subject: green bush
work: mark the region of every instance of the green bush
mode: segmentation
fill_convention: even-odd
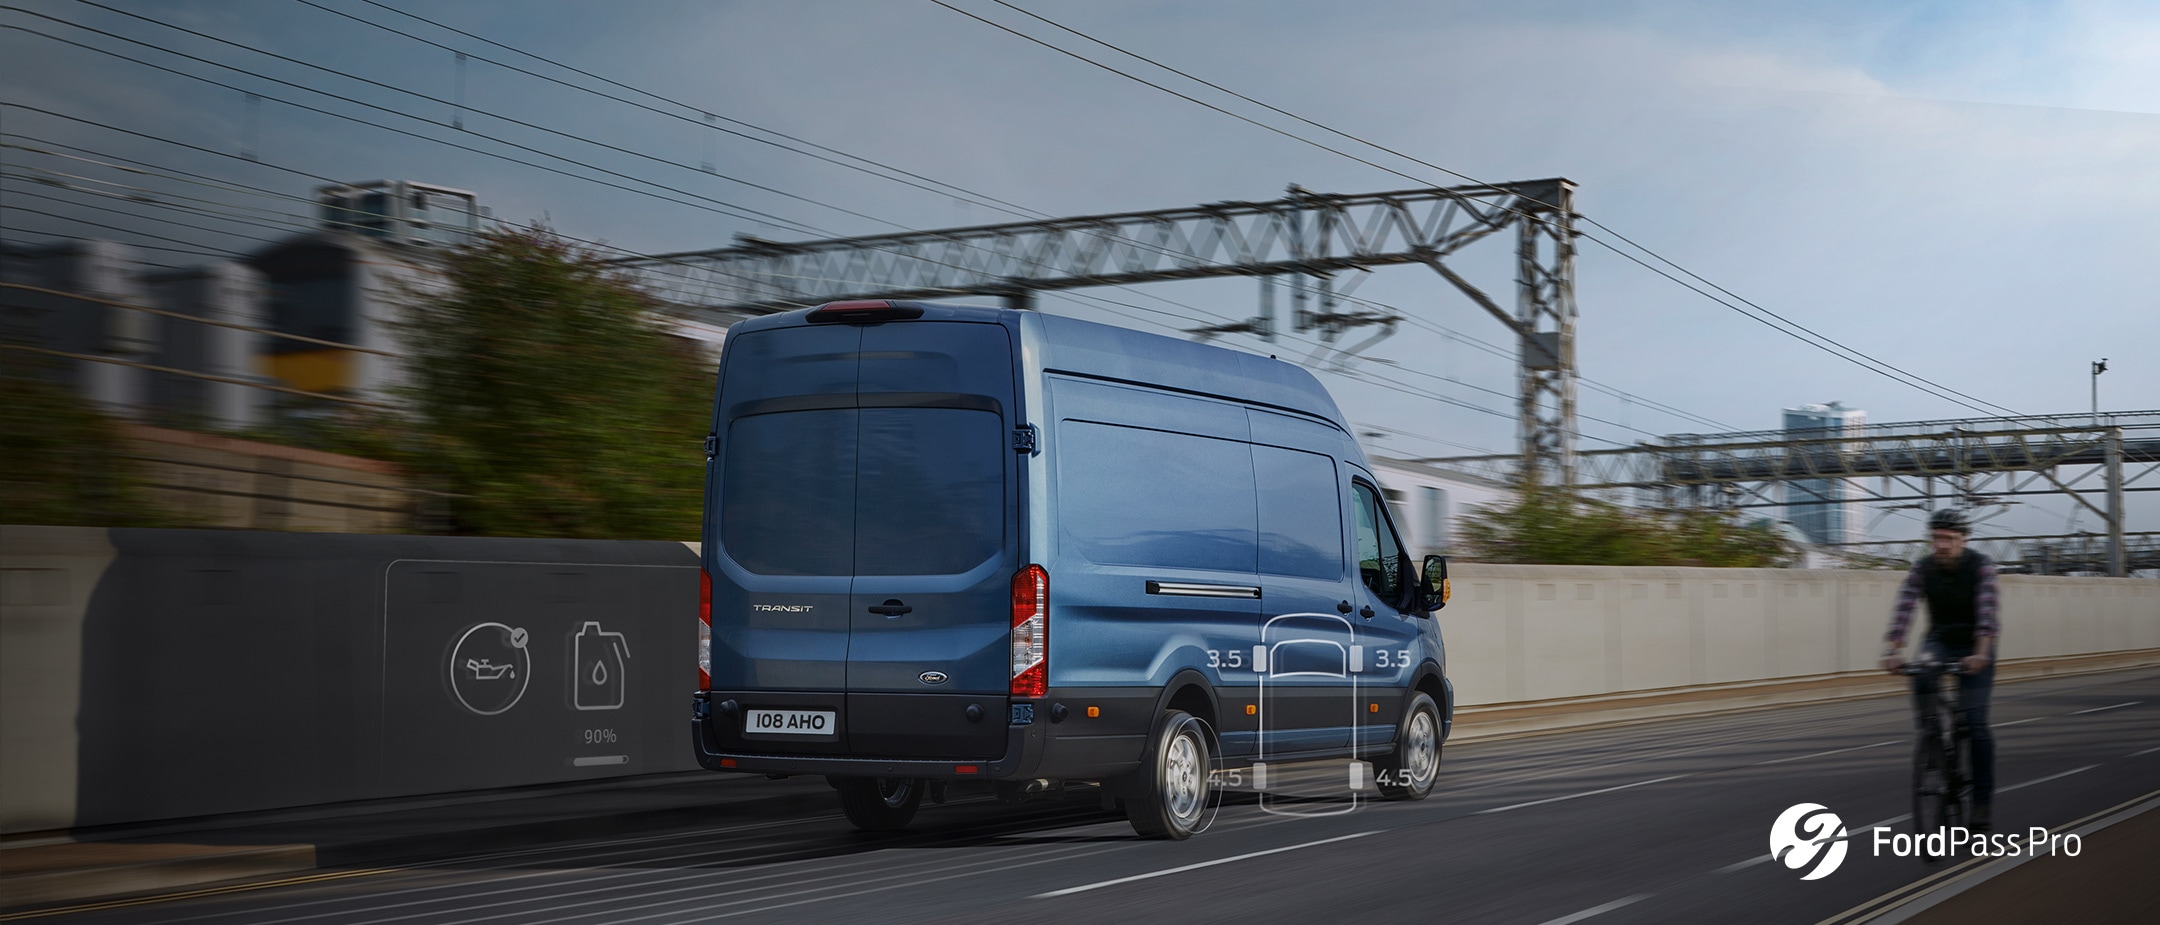
[[[1735,513],[1697,510],[1649,510],[1623,507],[1547,486],[1523,490],[1513,502],[1480,508],[1463,520],[1463,558],[1496,563],[1633,566],[1782,567],[1792,562],[1797,550],[1768,523],[1742,524]]]
[[[37,375],[26,367],[0,375],[0,522],[21,525],[88,526],[165,526],[171,517],[150,502],[138,462],[132,459],[114,420],[71,389]]]

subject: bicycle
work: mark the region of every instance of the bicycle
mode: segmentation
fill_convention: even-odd
[[[1940,681],[1943,676],[1963,673],[1957,661],[1928,660],[1910,663],[1900,669],[1902,674],[1926,677],[1920,688],[1920,733],[1915,753],[1913,822],[1916,833],[1925,834],[1942,829],[1964,826],[1971,817],[1972,779],[1970,771],[1970,732],[1965,719],[1957,683],[1944,688]],[[1941,855],[1923,855],[1931,862]]]

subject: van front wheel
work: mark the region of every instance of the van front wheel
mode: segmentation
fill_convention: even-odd
[[[1199,720],[1180,710],[1167,710],[1158,721],[1145,762],[1130,781],[1125,804],[1129,820],[1136,831],[1145,837],[1183,840],[1198,831],[1206,816],[1210,792],[1210,743],[1204,726]]]
[[[907,778],[846,777],[830,779],[840,795],[844,812],[849,821],[859,829],[871,831],[889,831],[901,829],[908,825],[918,810],[924,791],[923,781]]]
[[[1375,774],[1378,790],[1383,798],[1394,800],[1423,800],[1433,789],[1441,759],[1440,719],[1437,707],[1429,695],[1418,691],[1412,696],[1397,734],[1394,752],[1377,763]]]

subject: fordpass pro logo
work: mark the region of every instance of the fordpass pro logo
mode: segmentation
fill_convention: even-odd
[[[1801,880],[1816,880],[1826,877],[1838,868],[1846,855],[1849,835],[1838,816],[1821,804],[1801,803],[1788,808],[1774,822],[1769,839],[1771,856],[1788,869],[1799,870],[1815,865]]]

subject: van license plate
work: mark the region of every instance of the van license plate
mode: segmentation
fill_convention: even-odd
[[[836,713],[824,711],[775,710],[749,710],[746,716],[744,733],[754,735],[832,735],[836,733]]]

